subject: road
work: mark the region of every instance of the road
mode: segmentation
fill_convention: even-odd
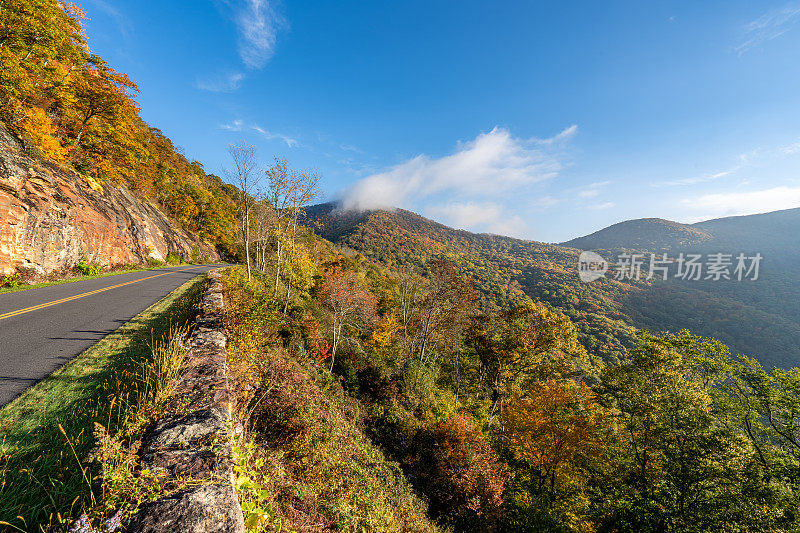
[[[49,375],[70,360],[190,279],[215,267],[214,265],[190,265],[135,272],[8,293],[0,295],[0,406],[5,405],[26,389]]]

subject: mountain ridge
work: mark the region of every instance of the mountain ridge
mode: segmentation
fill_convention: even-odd
[[[800,207],[763,213],[715,218],[691,224],[687,224],[659,218],[645,218],[628,220],[616,223],[587,235],[564,241],[560,245],[586,250],[609,250],[631,248],[640,244],[627,236],[630,232],[639,233],[644,231],[661,232],[650,236],[654,238],[647,251],[672,251],[678,246],[688,246],[700,248],[707,248],[719,244],[730,244],[737,241],[742,244],[743,239],[748,247],[766,246],[771,249],[784,248],[788,241],[772,244],[768,241],[764,242],[764,226],[771,226],[774,234],[783,235],[789,232],[800,230]],[[675,234],[693,235],[695,240],[676,242],[673,238]],[[753,227],[763,230],[753,235]],[[752,230],[749,234],[741,231],[748,228]]]
[[[530,299],[566,314],[576,325],[581,341],[587,349],[609,362],[623,358],[634,341],[637,327],[657,332],[688,329],[697,334],[718,337],[736,352],[756,357],[767,365],[796,366],[800,360],[800,320],[792,309],[792,299],[780,295],[800,292],[800,284],[767,266],[763,275],[768,283],[733,284],[698,282],[694,285],[640,280],[618,280],[607,277],[591,283],[583,283],[578,278],[578,248],[455,229],[407,210],[345,211],[333,202],[308,207],[306,221],[322,237],[394,268],[412,268],[425,272],[427,262],[433,259],[446,259],[456,264],[461,272],[472,278],[486,305],[507,307],[521,300]],[[707,235],[698,230],[691,235]],[[669,225],[672,230],[683,228]]]

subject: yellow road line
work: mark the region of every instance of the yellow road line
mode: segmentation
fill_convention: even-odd
[[[0,315],[0,320],[20,315],[29,312],[45,308],[102,292],[147,280],[174,273],[187,271],[192,269],[201,268],[201,266],[197,266],[184,269],[174,270],[151,276],[103,288],[76,295],[45,303],[5,313]]]

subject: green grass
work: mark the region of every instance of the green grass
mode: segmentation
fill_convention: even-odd
[[[77,275],[66,278],[50,281],[28,284],[21,284],[10,287],[0,287],[0,294],[43,287],[68,283],[110,276],[120,274],[150,270],[161,268],[160,266],[150,267],[141,267],[135,266],[131,268],[125,268],[118,270],[114,270],[100,273],[96,275]]]
[[[136,411],[147,379],[143,374],[151,364],[153,345],[186,322],[201,293],[204,277],[197,277],[183,285],[102,340],[0,410],[0,521],[12,524],[16,531],[62,530],[85,509],[91,507],[99,489],[98,466],[85,461],[94,444],[93,427],[96,421],[113,433]]]
[[[103,272],[95,275],[84,275],[78,274],[66,278],[49,281],[30,284],[24,283],[10,287],[0,287],[0,294],[13,292],[74,282],[134,272],[147,271],[162,268],[170,268],[176,266],[188,266],[202,264],[204,263],[190,263],[170,264],[166,264],[155,265],[146,267],[144,266],[131,266],[131,268],[125,268]],[[220,266],[228,263],[207,263]]]

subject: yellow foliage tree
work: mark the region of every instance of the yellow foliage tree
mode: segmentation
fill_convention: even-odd
[[[547,502],[568,521],[573,531],[591,531],[591,525],[581,511],[588,508],[586,489],[589,470],[598,468],[602,462],[612,418],[598,404],[594,394],[584,383],[563,382],[552,379],[532,384],[523,395],[515,396],[503,414],[502,438],[514,458],[527,466],[519,476],[526,479],[529,490],[521,497]]]
[[[21,124],[22,128],[42,151],[46,158],[59,162],[65,161],[67,156],[67,151],[62,145],[59,139],[55,138],[56,129],[52,122],[43,109],[36,107],[31,107],[26,110],[26,115]]]

